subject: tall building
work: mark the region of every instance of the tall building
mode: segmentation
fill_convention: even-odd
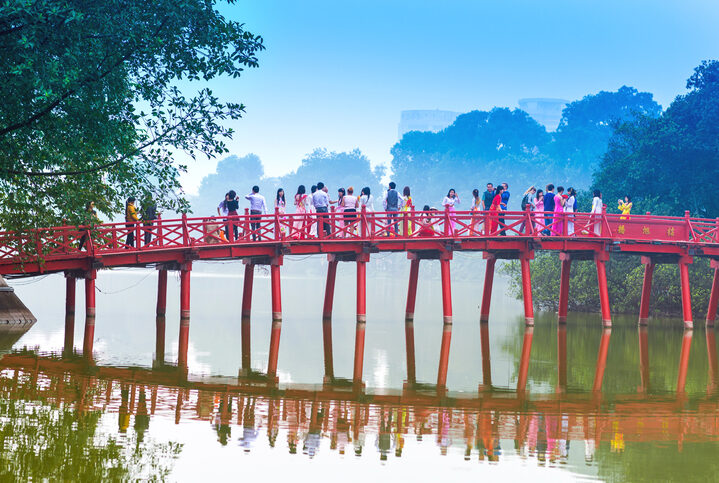
[[[545,98],[525,98],[518,101],[519,107],[526,112],[538,122],[546,127],[548,131],[553,131],[557,129],[562,115],[562,111],[569,101],[563,99]]]
[[[460,113],[450,111],[436,110],[406,110],[401,112],[401,117],[398,129],[398,136],[400,140],[404,134],[411,131],[421,131],[438,132],[451,125]]]

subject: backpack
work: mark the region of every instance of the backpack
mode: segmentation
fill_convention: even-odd
[[[387,208],[388,210],[397,211],[398,209],[398,193],[395,189],[390,189],[387,193]]]
[[[525,211],[527,206],[529,203],[529,193],[528,193],[526,194],[525,194],[521,202],[521,210],[524,211]]]

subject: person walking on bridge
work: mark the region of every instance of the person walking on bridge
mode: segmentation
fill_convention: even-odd
[[[501,204],[502,212],[508,211],[508,204],[510,196],[510,193],[508,189],[508,185],[505,181],[504,183],[502,183],[503,190],[501,194]],[[504,216],[499,218],[500,224],[503,228],[499,235],[507,236],[506,228],[506,224]]]
[[[323,182],[317,182],[317,191],[312,195],[312,199],[315,210],[318,215],[318,235],[321,229],[327,236],[331,234],[330,226],[326,219],[330,201]]]
[[[410,213],[414,211],[414,207],[413,202],[411,195],[410,186],[405,186],[403,190],[403,197],[404,203],[401,211],[408,214],[403,216],[409,216]],[[413,223],[411,219],[407,221],[407,232],[409,232],[404,235],[411,236],[413,231]]]
[[[392,232],[396,235],[399,234],[397,227],[398,213],[402,206],[402,198],[396,190],[396,183],[390,181],[389,187],[384,196],[383,202],[383,206],[387,214],[387,231],[388,237]]]
[[[306,193],[306,189],[304,185],[299,185],[294,200],[297,217],[293,224],[293,228],[291,236],[296,239],[304,239],[304,228],[306,220],[307,206],[307,201],[308,197]]]
[[[499,213],[502,211],[501,204],[501,195],[504,189],[502,185],[498,185],[495,191],[495,195],[489,209],[490,213],[489,215],[488,230],[488,236],[494,236],[495,232],[497,229]]]
[[[551,230],[555,201],[554,185],[550,183],[546,187],[546,192],[544,196],[544,210],[545,214],[543,218],[542,224],[544,225],[543,234],[547,236],[550,236],[552,232]]]
[[[129,197],[126,202],[125,215],[126,227],[130,229],[126,239],[125,248],[128,249],[135,246],[135,227],[139,219],[136,207],[135,206],[136,199],[133,197]]]
[[[237,217],[239,208],[239,199],[236,192],[234,190],[230,190],[226,195],[225,208],[224,212],[226,213],[227,219],[225,230],[226,239],[230,241],[230,228],[232,231],[234,236],[234,240],[237,240],[239,232],[238,223],[235,217]]]
[[[621,220],[628,219],[631,212],[632,206],[631,198],[629,195],[625,195],[624,200],[618,199],[618,208],[621,212],[623,216],[620,217]]]
[[[564,206],[566,201],[562,195],[564,191],[564,187],[560,186],[557,189],[557,193],[554,197],[554,211],[552,227],[552,234],[555,236],[564,236]]]
[[[260,189],[256,184],[252,189],[251,193],[245,196],[245,199],[250,200],[251,228],[253,241],[257,241],[261,237],[259,231],[261,224],[260,215],[266,214],[267,210],[265,198],[259,194]]]
[[[597,236],[601,236],[601,232],[602,224],[601,222],[603,213],[603,208],[602,195],[600,190],[594,190],[593,195],[592,207],[590,212],[593,226],[594,234]]]
[[[449,216],[450,224],[449,229],[449,233],[452,237],[455,232],[456,224],[455,205],[460,204],[460,200],[456,193],[456,190],[452,188],[448,192],[447,196],[443,200],[442,204],[446,210],[450,212]]]

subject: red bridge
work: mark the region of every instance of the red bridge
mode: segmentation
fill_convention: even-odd
[[[604,263],[614,254],[641,255],[645,268],[639,323],[647,324],[653,270],[656,263],[679,264],[684,326],[693,328],[688,268],[694,257],[710,257],[714,280],[706,319],[708,327],[714,325],[719,299],[719,220],[680,217],[571,213],[567,214],[520,212],[437,212],[289,214],[244,215],[227,218],[183,218],[174,220],[156,220],[151,224],[121,223],[79,227],[66,226],[17,232],[0,232],[0,276],[29,276],[64,271],[67,281],[66,349],[73,347],[76,278],[85,279],[86,317],[83,350],[91,358],[95,323],[95,281],[97,269],[122,266],[155,266],[159,271],[157,305],[157,354],[164,354],[167,270],[179,270],[181,283],[181,313],[178,364],[186,367],[190,316],[190,277],[193,261],[241,258],[245,264],[242,316],[242,367],[249,369],[250,308],[255,264],[271,266],[272,304],[272,326],[267,376],[275,377],[282,320],[280,270],[285,255],[327,254],[329,261],[323,315],[325,361],[331,366],[331,318],[337,262],[356,262],[357,272],[357,319],[353,381],[362,381],[366,312],[366,266],[373,252],[406,252],[411,262],[406,313],[407,359],[414,361],[414,335],[413,320],[420,259],[440,260],[444,322],[437,385],[445,387],[452,327],[450,263],[454,251],[482,251],[487,262],[480,321],[488,321],[495,263],[497,259],[518,259],[521,264],[526,325],[534,325],[530,265],[535,250],[559,251],[562,266],[559,299],[559,322],[566,322],[571,260],[595,260],[604,327],[612,325]],[[559,236],[545,236],[544,230],[553,230]]]

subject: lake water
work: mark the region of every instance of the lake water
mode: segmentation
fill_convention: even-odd
[[[10,282],[39,320],[0,361],[0,423],[2,443],[0,478],[22,480],[164,479],[173,481],[260,479],[369,481],[373,479],[427,481],[478,478],[552,480],[600,479],[617,481],[714,480],[718,471],[719,423],[715,337],[701,328],[684,333],[679,320],[651,320],[649,331],[639,332],[635,317],[615,317],[612,331],[603,331],[598,315],[570,314],[566,331],[558,328],[555,314],[537,314],[535,329],[525,332],[522,304],[506,295],[506,280],[496,277],[491,317],[483,335],[479,320],[484,265],[478,258],[454,259],[453,280],[454,323],[446,394],[431,386],[436,381],[442,324],[441,295],[435,262],[422,265],[415,319],[416,371],[419,386],[406,385],[404,310],[409,263],[396,255],[368,263],[367,326],[363,387],[323,385],[322,309],[325,262],[318,258],[286,259],[282,274],[283,321],[276,386],[238,376],[241,365],[240,311],[243,267],[240,263],[196,264],[192,275],[191,322],[187,381],[174,368],[154,366],[156,274],[153,270],[112,270],[98,273],[94,366],[78,358],[61,358],[64,322],[64,279],[59,275]],[[354,265],[339,264],[333,319],[334,372],[337,377],[352,377],[355,320]],[[255,276],[252,319],[252,370],[263,372],[267,368],[270,328],[269,274],[259,268]],[[171,272],[168,290],[166,362],[176,361],[179,320],[179,280]],[[75,347],[81,348],[84,317],[82,287],[78,281]],[[482,336],[489,342],[489,357],[481,351]]]

